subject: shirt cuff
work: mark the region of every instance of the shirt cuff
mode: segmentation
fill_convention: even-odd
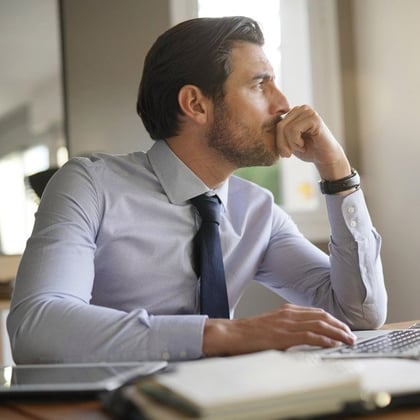
[[[162,315],[156,316],[150,315],[145,318],[140,314],[140,322],[150,328],[148,336],[148,360],[186,360],[199,358],[203,356],[202,350],[202,346],[204,326],[207,316],[203,315]]]
[[[352,238],[358,241],[366,237],[367,234],[371,234],[373,227],[362,190],[360,189],[346,196],[336,195],[330,195],[326,196],[326,202],[330,224],[332,237],[336,243],[343,242]]]

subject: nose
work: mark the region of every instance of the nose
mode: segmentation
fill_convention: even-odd
[[[271,111],[274,114],[283,114],[287,113],[290,109],[290,105],[288,100],[287,98],[280,89],[276,86],[274,86],[273,89]]]

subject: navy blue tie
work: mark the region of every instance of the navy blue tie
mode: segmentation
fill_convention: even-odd
[[[220,214],[221,205],[218,196],[209,196],[204,194],[191,199],[192,204],[196,207],[200,215],[202,222],[199,230],[195,238],[195,247],[199,272],[201,280],[200,293],[200,306],[202,314],[206,314],[212,318],[229,318],[229,308],[222,255],[219,232]]]

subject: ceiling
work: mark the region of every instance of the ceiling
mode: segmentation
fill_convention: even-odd
[[[0,117],[25,103],[39,87],[46,84],[61,71],[60,58],[60,48],[57,0],[0,0]]]

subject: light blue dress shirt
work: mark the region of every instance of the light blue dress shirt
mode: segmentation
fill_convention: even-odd
[[[102,154],[89,158],[75,158],[66,163],[48,185],[37,213],[34,230],[27,244],[18,273],[8,324],[14,359],[18,363],[155,360],[160,359],[180,360],[202,357],[202,337],[206,317],[199,314],[198,283],[192,261],[192,241],[200,223],[199,217],[188,200],[210,189],[170,150],[165,141],[157,141],[149,151],[116,156]],[[373,328],[382,324],[386,316],[386,298],[380,256],[380,238],[372,225],[361,189],[347,196],[326,196],[327,208],[331,226],[330,258],[304,238],[288,215],[274,203],[271,193],[245,180],[232,176],[216,191],[222,202],[221,237],[231,315],[247,284],[253,280],[259,281],[293,303],[322,307],[354,328]]]

